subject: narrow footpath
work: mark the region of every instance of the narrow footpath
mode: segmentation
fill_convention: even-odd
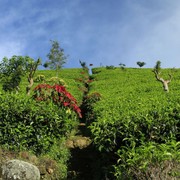
[[[88,137],[83,133],[86,131],[86,127],[85,124],[80,124],[79,127],[80,132],[77,136],[72,139],[73,142],[69,142],[69,143],[71,147],[71,154],[72,156],[69,163],[69,169],[68,180],[72,180],[70,179],[77,180],[100,180],[100,171],[98,170],[100,167],[100,162],[97,161],[101,158],[99,158],[99,154],[95,149],[89,137]]]
[[[78,128],[78,134],[68,141],[67,144],[71,151],[71,157],[69,162],[68,173],[68,180],[102,180],[100,170],[100,155],[93,145],[92,141],[90,138],[90,132],[86,124],[87,121],[85,113],[86,114],[85,100],[88,94],[90,89],[89,85],[90,79],[89,72],[88,74],[88,79],[84,78],[84,87],[86,90],[83,94],[83,98],[81,107],[82,113],[83,118],[82,118]],[[89,71],[89,69],[84,65],[86,64],[82,64],[83,70],[84,72],[81,74],[87,73],[87,69]]]

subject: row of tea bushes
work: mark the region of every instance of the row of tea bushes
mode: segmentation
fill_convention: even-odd
[[[56,76],[55,71],[49,70],[38,70],[34,76],[43,75],[48,81],[34,82],[31,92],[30,96],[26,96],[26,87],[28,83],[27,77],[23,77],[20,86],[20,91],[17,93],[13,93],[5,92],[1,91],[0,96],[0,144],[1,148],[5,151],[10,151],[20,153],[26,151],[34,154],[39,157],[46,157],[47,161],[41,163],[57,162],[54,166],[54,173],[50,175],[50,178],[55,179],[66,179],[68,171],[68,162],[71,155],[69,150],[66,146],[66,141],[69,137],[77,132],[79,121],[78,115],[74,111],[67,107],[62,106],[68,102],[62,102],[62,105],[55,103],[50,99],[47,101],[37,101],[33,98],[34,92],[34,88],[39,84],[43,84],[45,83],[52,84],[54,83],[48,80]],[[65,82],[66,86],[66,94],[63,94],[64,96],[73,97],[77,100],[79,106],[81,104],[82,98],[83,93],[78,89],[78,82],[74,79],[81,77],[81,69],[63,69],[60,74],[60,78]],[[46,93],[44,89],[43,93],[47,95],[49,91]]]
[[[91,85],[91,94],[95,91],[99,92],[102,97],[100,101],[95,104],[93,108],[96,118],[91,123],[90,128],[94,144],[101,152],[105,154],[107,160],[110,161],[115,168],[114,174],[117,178],[126,179],[127,177],[134,176],[132,168],[141,170],[142,161],[145,161],[139,157],[143,155],[136,153],[148,146],[148,142],[153,144],[153,151],[164,153],[165,151],[170,152],[173,152],[177,155],[180,151],[172,151],[174,147],[169,145],[171,141],[179,142],[179,138],[180,102],[180,93],[179,91],[180,83],[179,79],[180,75],[180,70],[174,71],[173,79],[170,85],[170,92],[166,94],[163,90],[162,84],[155,79],[152,69],[133,69],[127,68],[124,70],[117,68],[111,70],[103,68],[95,68],[93,76],[95,80]],[[152,159],[146,160],[146,165],[142,171],[153,163]],[[169,70],[164,68],[162,77],[165,77]],[[167,146],[161,151],[158,149],[163,146]],[[167,157],[161,159],[163,162],[168,159]],[[168,156],[171,161],[174,154],[173,156]],[[169,151],[167,150],[169,146]],[[180,160],[176,158],[177,161]]]

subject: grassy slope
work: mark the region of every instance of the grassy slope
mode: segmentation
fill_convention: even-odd
[[[155,78],[152,69],[136,69],[128,68],[124,71],[118,68],[111,70],[104,68],[94,69],[100,73],[93,74],[95,81],[91,83],[91,89],[90,93],[97,92],[102,95],[102,99],[94,105],[94,109],[97,119],[90,126],[93,141],[96,147],[103,152],[107,152],[106,156],[107,161],[117,165],[117,172],[119,173],[116,156],[113,156],[113,152],[115,155],[119,150],[124,148],[125,153],[129,147],[128,155],[129,152],[131,155],[131,148],[128,144],[136,144],[137,148],[141,142],[148,142],[152,137],[152,141],[157,140],[166,136],[166,131],[161,131],[164,127],[168,127],[168,124],[172,125],[176,120],[172,117],[165,114],[171,111],[170,110],[175,108],[179,109],[180,105],[180,69],[174,72],[173,79],[169,85],[170,91],[169,93],[164,92],[161,82],[158,82]],[[162,76],[164,79],[168,78],[168,69],[162,69]],[[151,112],[158,115],[155,120]],[[124,160],[122,165],[127,164]],[[123,157],[124,158],[126,156],[121,156],[119,160]],[[169,120],[165,117],[169,117]]]
[[[28,152],[20,152],[19,154],[15,152],[13,152],[6,150],[0,148],[0,166],[2,166],[7,159],[12,159],[16,158],[27,161],[34,164],[39,168],[41,173],[43,173],[42,177],[46,179],[59,179],[59,177],[65,177],[67,172],[67,166],[66,162],[69,158],[69,152],[62,139],[62,144],[55,144],[47,155],[42,155],[42,157],[37,157],[33,155],[32,155]],[[62,69],[59,76],[61,78],[64,80],[67,86],[67,90],[76,98],[79,104],[81,103],[82,99],[82,93],[83,92],[79,91],[78,86],[79,82],[74,79],[76,79],[82,76],[80,73],[82,71],[79,67],[79,69]],[[35,77],[38,75],[45,75],[46,79],[49,79],[56,76],[56,72],[52,70],[38,70],[35,75]],[[23,77],[20,86],[20,93],[25,93],[26,91],[26,87],[28,84],[27,77]],[[50,167],[54,172],[51,174],[47,173],[47,169],[46,169],[49,165],[54,167]],[[37,85],[39,84],[35,82],[32,88],[32,89]],[[2,87],[2,83],[0,83],[0,90]],[[0,178],[1,176],[1,171],[0,173]],[[31,156],[33,157],[33,159],[32,160]],[[62,157],[59,159],[57,158]],[[60,148],[60,153],[59,151]]]
[[[81,103],[82,99],[82,93],[78,88],[78,82],[75,80],[80,77],[81,77],[81,73],[80,75],[81,69],[79,68],[70,68],[68,69],[62,69],[59,74],[59,77],[64,80],[67,86],[67,90],[76,98],[79,104]],[[35,77],[39,75],[44,75],[46,79],[50,79],[52,77],[56,77],[56,71],[54,70],[39,70],[37,71],[36,72]],[[26,91],[26,87],[28,84],[27,77],[23,77],[20,85],[20,89],[21,93],[25,93]],[[32,89],[37,85],[40,83],[34,83]]]
[[[113,120],[111,121],[117,120],[125,116],[131,115],[133,113],[140,113],[147,110],[151,108],[155,105],[157,106],[163,104],[166,106],[169,102],[169,98],[172,101],[176,101],[180,96],[180,68],[174,73],[172,82],[169,84],[170,92],[168,93],[164,93],[162,83],[157,81],[154,76],[152,69],[144,69],[136,68],[138,69],[129,68],[122,70],[118,68],[113,70],[109,70],[105,68],[96,68],[100,72],[93,75],[95,80],[91,85],[91,92],[99,92],[102,96],[102,100],[95,105],[95,110],[99,115],[99,120],[108,121]],[[169,70],[164,68],[162,71],[162,77],[167,80]]]

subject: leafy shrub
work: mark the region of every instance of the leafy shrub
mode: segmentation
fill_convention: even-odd
[[[34,82],[44,82],[45,80],[45,76],[40,74],[41,75],[36,76],[34,80]]]
[[[64,80],[58,77],[52,77],[46,81],[52,84],[56,84],[61,85],[67,87],[67,86]]]
[[[124,70],[125,70],[125,67],[126,65],[122,63],[119,64],[121,69]]]
[[[131,146],[132,142],[136,144],[136,147],[140,146],[142,142],[146,142],[150,141],[158,143],[164,143],[168,140],[175,138],[179,139],[179,115],[180,107],[177,103],[174,108],[170,107],[169,108],[165,107],[155,107],[150,110],[145,110],[140,113],[133,113],[126,116],[122,116],[120,119],[105,121],[103,117],[98,117],[102,119],[97,122],[95,122],[90,126],[94,142],[101,151],[112,151],[123,146]]]
[[[19,86],[22,78],[25,74],[32,70],[33,64],[35,63],[33,59],[27,56],[23,57],[24,56],[15,56],[15,55],[11,57],[13,58],[7,59],[9,58],[4,57],[1,63],[0,64],[0,73],[2,78],[3,76],[3,90],[5,91],[9,91],[11,92],[15,90],[16,91],[20,90],[19,89]],[[39,64],[37,64],[36,69],[38,65]]]
[[[88,125],[93,122],[96,118],[96,115],[93,109],[94,104],[100,100],[101,99],[101,95],[97,92],[93,92],[95,93],[91,93],[91,94],[84,97],[84,100],[82,106],[81,104],[81,108],[83,116],[83,117],[85,120],[87,124]]]
[[[56,140],[52,146],[50,148],[49,152],[41,156],[40,160],[40,165],[41,167],[43,163],[46,167],[46,168],[50,168],[53,169],[53,172],[49,178],[47,178],[48,179],[56,180],[59,179],[67,179],[68,167],[68,162],[70,158],[71,154],[70,155],[70,151],[66,146],[66,138],[62,138],[57,140]],[[42,178],[47,179],[46,178],[42,176]],[[56,163],[53,162],[55,161]]]
[[[116,69],[116,67],[112,65],[108,66],[106,66],[106,69]]]
[[[103,114],[103,116],[98,115],[96,118],[98,121],[93,122],[90,126],[92,137],[94,141],[95,146],[103,153],[107,161],[112,163],[110,165],[116,164],[114,159],[118,160],[117,155],[118,153],[119,157],[119,163],[116,167],[116,173],[123,173],[117,177],[120,179],[126,179],[132,175],[132,180],[135,175],[131,173],[134,172],[136,167],[136,172],[143,173],[138,168],[145,162],[143,158],[149,155],[148,154],[138,155],[134,151],[140,152],[144,147],[147,151],[149,147],[146,147],[146,142],[149,142],[155,146],[150,157],[155,158],[158,156],[154,155],[155,148],[158,144],[158,148],[163,147],[163,144],[169,146],[168,142],[174,140],[179,142],[179,115],[180,107],[178,102],[169,101],[169,105],[159,107],[159,104],[158,104],[150,109],[141,109],[141,112],[132,111],[131,113],[123,114],[120,119],[116,119],[116,115],[111,111],[111,119],[107,119],[107,114]],[[146,159],[149,164],[148,169],[146,173],[152,171],[151,167],[161,168],[155,161],[151,161],[151,159]],[[174,162],[174,159],[169,159],[168,158],[169,162],[165,162],[166,158],[160,160],[164,163],[169,163],[174,167],[179,162]],[[134,163],[132,167],[127,166],[131,162],[132,158],[136,159],[139,158],[138,161],[132,162]],[[179,144],[177,148],[179,152]],[[120,113],[123,111],[121,108]],[[166,152],[158,152],[159,153],[164,153]],[[129,171],[132,172],[129,174]],[[165,166],[165,164],[162,165]]]
[[[58,105],[58,107],[62,108],[62,107],[66,108],[69,112],[69,113],[71,112],[70,109],[74,111],[81,117],[81,111],[79,107],[78,106],[76,99],[66,90],[64,86],[58,85],[57,84],[53,86],[52,86],[48,84],[41,84],[37,86],[36,86],[34,90],[34,94],[33,97],[38,101],[47,101],[51,102],[51,100],[54,104]]]
[[[24,150],[28,149],[38,154],[48,152],[49,148],[54,144],[55,139],[61,139],[64,135],[64,137],[71,133],[71,132],[77,125],[77,117],[75,113],[71,112],[71,113],[67,112],[66,108],[60,107],[51,102],[43,102],[45,101],[38,102],[30,98],[28,98],[22,95],[5,94],[0,96],[0,104],[1,102],[0,110],[0,125],[1,129],[0,134],[0,144],[5,147],[9,149]]]
[[[100,68],[92,68],[92,74],[97,74],[101,72]]]
[[[119,157],[118,164],[114,166],[115,170],[115,177],[118,179],[138,179],[142,180],[151,179],[172,179],[179,176],[180,174],[180,169],[179,171],[180,163],[180,143],[173,140],[171,141],[166,142],[168,143],[159,144],[151,142],[147,142],[136,148],[134,147],[129,148],[127,147],[122,147],[124,148],[118,150],[117,154]]]

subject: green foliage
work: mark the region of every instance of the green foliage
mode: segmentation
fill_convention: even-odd
[[[80,68],[68,68],[66,69],[62,69],[61,72],[61,78],[56,77],[56,71],[54,70],[37,70],[35,74],[34,81],[34,85],[33,83],[32,89],[36,87],[39,83],[45,83],[52,84],[53,86],[54,82],[53,81],[51,82],[48,81],[51,80],[52,77],[54,80],[55,76],[56,78],[64,81],[65,82],[65,86],[68,91],[77,99],[79,105],[81,103],[82,99],[82,93],[77,87],[78,84],[81,84],[74,79],[77,79],[81,77],[80,71],[81,73],[82,69]],[[24,93],[26,92],[26,88],[28,85],[27,76],[23,76],[21,82],[19,86],[20,90],[19,93]],[[43,82],[39,82],[38,78],[41,78],[42,75],[42,81]],[[1,81],[0,84],[0,91],[2,87]],[[44,79],[46,80],[43,81],[43,79]]]
[[[117,154],[119,157],[118,164],[114,166],[115,170],[115,177],[118,179],[128,179],[126,178],[133,179],[150,179],[154,177],[162,177],[159,179],[171,179],[179,176],[180,173],[178,164],[180,161],[180,143],[173,140],[171,141],[166,142],[168,143],[159,144],[151,142],[147,142],[141,145],[140,147],[136,148],[134,146],[130,148],[126,147],[123,148],[118,150]]]
[[[152,175],[161,177],[161,179],[166,179],[176,177],[179,172],[180,157],[179,154],[180,148],[179,144],[180,136],[180,126],[179,122],[180,116],[180,100],[179,95],[180,81],[180,72],[178,68],[174,74],[171,84],[171,91],[167,94],[159,91],[160,84],[154,80],[151,69],[128,68],[128,71],[120,71],[118,67],[112,71],[105,68],[92,68],[92,79],[85,70],[79,69],[62,69],[61,76],[67,84],[67,90],[77,98],[79,103],[84,102],[81,106],[83,115],[86,116],[94,146],[101,154],[102,159],[99,160],[106,177],[110,179],[151,179]],[[70,132],[77,128],[77,114],[73,111],[69,111],[69,107],[63,105],[63,100],[60,105],[53,102],[52,96],[56,99],[61,98],[60,92],[49,89],[42,89],[36,94],[52,97],[46,101],[35,101],[22,95],[4,94],[0,94],[0,125],[2,130],[0,132],[0,143],[10,149],[29,149],[35,152],[44,154],[50,152],[49,156],[59,160],[60,164],[62,163],[63,175],[65,177],[67,167],[65,165],[69,156],[68,152],[62,145]],[[37,71],[37,76],[40,74],[50,78],[55,76],[56,71]],[[80,88],[85,87],[84,91],[79,91],[77,87],[78,83]],[[23,80],[19,87],[26,86]],[[170,69],[164,69],[167,73]],[[58,146],[58,140],[62,141]],[[63,148],[58,151],[59,146]],[[158,64],[157,69],[161,68]],[[86,95],[85,91],[89,92]]]
[[[135,112],[131,111],[127,116],[121,111],[122,115],[119,119],[115,119],[115,117],[112,117],[113,120],[108,119],[106,122],[106,118],[101,117],[101,120],[91,125],[92,134],[94,141],[98,146],[99,150],[104,151],[113,151],[117,148],[121,148],[123,146],[131,146],[134,142],[138,148],[141,144],[141,143],[150,141],[158,143],[163,143],[170,139],[179,137],[179,132],[178,113],[176,112],[180,111],[180,106],[173,104],[172,107],[164,108],[160,108],[157,106],[152,107],[152,110],[141,110],[141,112]],[[173,106],[177,106],[174,109]]]
[[[91,94],[84,97],[83,104],[82,103],[81,108],[83,116],[83,117],[86,121],[86,125],[88,125],[92,123],[96,118],[96,114],[94,112],[93,107],[96,102],[100,101],[101,97],[101,95],[99,93],[95,92],[91,93]]]
[[[45,76],[40,74],[36,76],[34,80],[34,82],[39,82],[37,83],[41,82],[41,83],[45,81]]]
[[[117,68],[115,66],[111,65],[110,66],[106,66],[106,69],[110,69],[111,70]]]
[[[161,61],[157,61],[155,66],[153,70],[154,71],[158,73],[160,73],[161,67]]]
[[[51,167],[53,163],[49,162],[49,159],[53,159],[57,164],[54,168],[52,166],[52,169],[56,171],[51,175],[51,179],[67,179],[68,167],[68,162],[71,156],[70,151],[66,146],[66,138],[62,137],[60,138],[62,139],[55,140],[53,145],[50,147],[49,152],[43,155],[42,154],[42,159],[45,159],[46,163],[45,162],[46,166],[50,165]]]
[[[51,49],[50,50],[50,51],[47,56],[49,60],[50,61],[47,61],[44,65],[44,67],[50,67],[50,69],[55,69],[56,71],[56,76],[58,76],[58,73],[59,71],[66,62],[67,56],[64,55],[64,49],[61,48],[58,42],[59,41],[51,41],[52,45]]]
[[[92,74],[97,74],[101,72],[100,68],[93,68],[92,70]]]
[[[77,118],[76,114],[72,112],[71,114],[67,113],[65,108],[60,108],[56,105],[50,102],[37,102],[32,99],[22,95],[16,94],[5,94],[0,96],[0,104],[1,102],[0,111],[0,120],[1,118],[0,125],[1,129],[0,134],[0,144],[6,147],[11,150],[31,150],[37,154],[41,154],[49,151],[50,147],[54,144],[55,140],[67,136],[77,125]]]
[[[143,67],[146,63],[144,62],[138,61],[137,64],[139,67]]]
[[[41,63],[41,59],[36,60],[38,61],[33,62],[30,64],[29,65],[28,72],[29,70],[28,77],[28,81],[29,83],[27,87],[26,86],[26,91],[27,95],[30,95],[30,92],[32,87],[34,83],[34,80],[33,79],[36,71],[38,67]]]
[[[45,81],[51,84],[57,84],[67,87],[67,85],[63,79],[58,77],[52,77],[47,80]]]
[[[23,76],[28,72],[31,65],[33,64],[34,60],[27,56],[24,57],[20,56],[11,56],[13,57],[9,59],[5,57],[2,61],[0,65],[0,70],[1,76],[3,79],[3,90],[7,91],[11,91],[15,90],[18,91],[19,89],[19,85],[21,81],[22,76]]]
[[[25,90],[28,84],[27,79],[29,73],[25,73],[28,75],[23,75],[20,84],[19,83],[20,90],[18,94],[0,93],[0,101],[1,105],[0,110],[0,124],[1,128],[0,133],[0,145],[5,147],[10,150],[17,151],[15,150],[22,151],[20,150],[33,151],[37,155],[41,154],[45,159],[45,163],[50,158],[58,163],[58,166],[55,166],[54,173],[49,176],[53,179],[66,179],[67,171],[68,161],[70,157],[70,152],[67,148],[65,142],[69,136],[73,133],[77,132],[78,120],[78,116],[74,111],[67,107],[62,106],[58,106],[51,101],[47,102],[37,102],[30,97],[25,96]],[[80,104],[82,100],[82,92],[78,90],[77,83],[74,79],[81,76],[80,72],[83,71],[80,69],[67,69],[61,69],[61,79],[59,79],[63,84],[62,79],[67,83],[66,89],[78,100],[78,104]],[[47,77],[50,79],[56,76],[56,71],[52,70],[36,70],[36,77],[39,77],[40,81]],[[35,81],[33,87],[37,86],[39,82]]]
[[[121,69],[124,70],[126,65],[122,63],[119,64]]]
[[[129,170],[127,164],[131,161],[131,157],[127,157],[127,154],[133,153],[133,149],[142,149],[147,142],[160,146],[164,144],[170,146],[168,142],[173,141],[178,142],[180,138],[179,133],[180,127],[179,123],[180,99],[178,88],[180,84],[178,79],[179,75],[179,71],[177,71],[174,80],[171,85],[173,90],[169,94],[165,94],[159,91],[159,85],[153,78],[151,69],[134,69],[128,68],[128,72],[124,72],[117,69],[110,71],[105,68],[95,68],[101,72],[93,75],[96,80],[92,82],[90,92],[91,94],[95,90],[101,94],[102,98],[98,102],[93,105],[93,113],[96,115],[89,127],[91,131],[91,136],[96,147],[106,158],[109,166],[116,165],[116,160],[118,162],[117,153],[121,150],[127,153],[118,154],[121,155],[119,159],[126,159],[123,162],[119,160],[118,168],[124,166],[124,169]],[[134,163],[137,169],[143,164],[143,160],[136,153],[133,158],[139,158],[139,163]],[[148,171],[152,170],[149,166]],[[164,69],[165,72],[170,70]],[[166,161],[166,158],[161,161]],[[121,169],[121,172],[126,172]]]
[[[67,111],[70,115],[71,114],[71,110],[77,113],[80,118],[81,116],[81,111],[79,107],[78,106],[76,99],[66,90],[64,86],[57,84],[56,84],[52,86],[48,84],[39,84],[34,90],[34,94],[33,96],[35,100],[39,101],[43,101],[52,102],[58,106],[60,108],[67,108],[67,109],[66,113]]]

